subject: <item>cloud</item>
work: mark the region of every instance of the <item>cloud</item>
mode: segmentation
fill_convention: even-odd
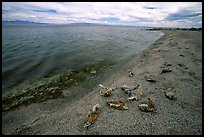
[[[168,15],[166,19],[167,20],[169,21],[174,20],[186,20],[190,18],[193,18],[202,16],[202,12],[196,12],[189,10],[181,10],[181,11],[174,13]]]
[[[179,24],[183,19],[182,25],[189,26],[189,21],[202,27],[202,23],[197,23],[202,21],[202,2],[140,2],[80,2],[2,2],[2,20],[15,20],[32,21],[44,23],[57,23],[62,24],[78,22],[97,23],[106,23],[113,24],[130,25],[128,24],[134,25],[143,24],[150,25],[150,24],[159,26],[161,22],[167,26],[171,24],[170,22]]]
[[[156,7],[152,7],[146,6],[143,8],[148,9],[156,9]]]
[[[51,10],[47,9],[49,10],[32,10],[35,12],[44,12],[53,13],[57,13],[57,11],[55,10]]]

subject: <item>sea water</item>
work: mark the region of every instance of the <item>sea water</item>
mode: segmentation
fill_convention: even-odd
[[[2,85],[3,93],[16,91],[14,89],[26,81],[33,80],[43,77],[57,75],[70,68],[79,68],[89,64],[93,64],[105,60],[109,60],[114,62],[113,66],[119,66],[130,59],[132,55],[136,54],[149,46],[162,36],[163,32],[141,30],[141,28],[125,26],[64,26],[57,26],[2,26]]]

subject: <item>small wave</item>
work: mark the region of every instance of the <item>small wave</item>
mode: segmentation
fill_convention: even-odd
[[[23,75],[31,73],[35,71],[41,67],[39,66],[41,66],[46,62],[46,58],[42,58],[41,60],[37,60],[39,61],[32,65],[28,65],[30,66],[26,69],[22,69],[24,70],[19,74],[25,74]]]

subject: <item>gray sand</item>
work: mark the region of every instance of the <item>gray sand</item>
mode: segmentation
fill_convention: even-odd
[[[23,106],[16,110],[2,113],[2,133],[6,134],[84,134],[89,135],[93,134],[118,135],[122,134],[129,135],[137,135],[142,134],[155,135],[166,134],[164,135],[175,134],[185,134],[189,135],[202,134],[202,31],[186,31],[173,30],[169,31],[162,31],[166,34],[155,43],[135,56],[121,68],[110,76],[110,77],[101,84],[115,89],[111,97],[104,97],[99,94],[100,86],[96,87],[93,91],[77,100],[68,100],[65,98],[54,99],[41,103],[34,103],[28,106]],[[131,87],[141,84],[143,92],[142,100],[138,101],[126,101],[128,96],[119,88],[124,84]],[[96,122],[86,129],[83,126],[86,120],[88,111],[97,103],[101,104],[101,108],[99,116]],[[156,106],[155,112],[143,112],[138,109],[139,104],[147,99],[149,97],[154,97]],[[106,105],[106,101],[110,99],[116,99],[124,101],[128,105],[129,109],[127,110],[117,110]],[[177,100],[170,100],[165,96],[164,91],[171,89],[176,92]],[[145,74],[151,74],[155,75],[156,83],[149,82],[144,79]],[[172,72],[160,74],[162,69],[165,65],[166,62],[167,67],[172,69]],[[133,78],[128,76],[128,71],[130,68],[134,74]],[[87,89],[74,88],[73,91],[82,91]],[[71,91],[64,91],[64,93],[67,97]]]

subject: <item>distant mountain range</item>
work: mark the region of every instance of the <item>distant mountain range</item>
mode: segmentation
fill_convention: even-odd
[[[79,26],[83,26],[81,25],[85,26],[83,25],[88,26],[111,26],[106,24],[102,24],[90,23],[85,23],[81,22],[83,23],[70,23],[66,25]]]
[[[39,26],[44,25],[62,25],[77,26],[108,26],[110,25],[102,24],[88,23],[82,23],[84,22],[80,23],[76,23],[62,24],[55,24],[41,23],[36,22],[24,21],[2,21],[2,25],[5,26],[26,26],[41,25]]]
[[[38,25],[47,24],[45,23],[39,23],[35,22],[23,21],[2,21],[2,25]]]

